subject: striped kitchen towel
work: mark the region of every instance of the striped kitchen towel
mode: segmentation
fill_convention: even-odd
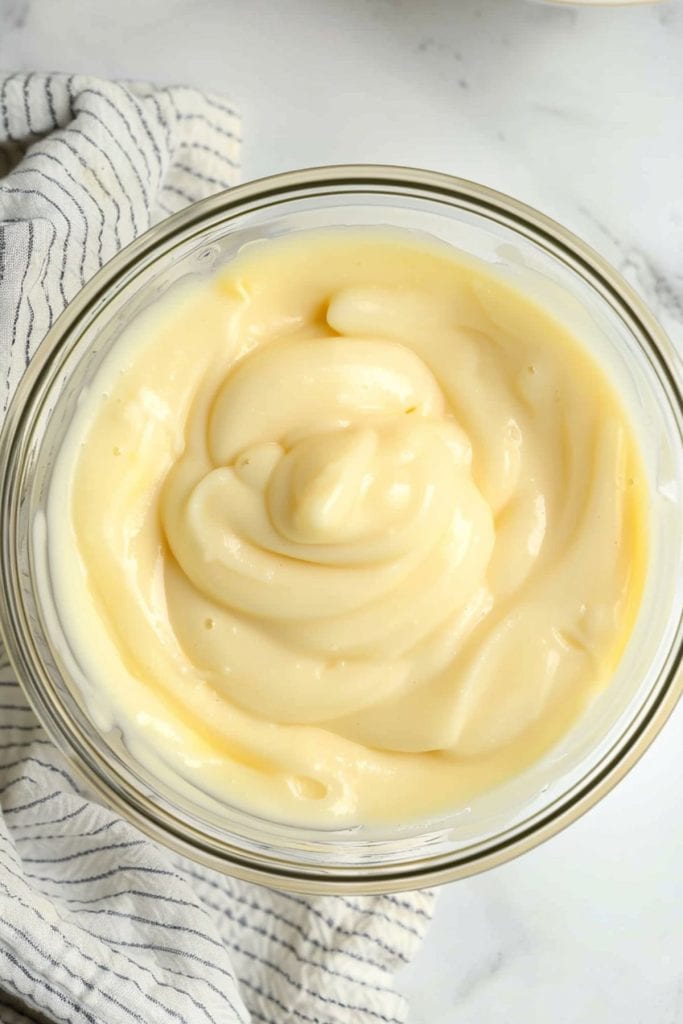
[[[388,1024],[405,1020],[406,1006],[392,985],[393,971],[413,955],[431,915],[432,893],[357,898],[293,896],[238,882],[173,856],[85,794],[29,709],[0,650],[0,1021],[43,1021],[82,1024],[230,1024],[252,1020],[269,1024]],[[29,359],[60,310],[105,260],[158,219],[237,180],[240,120],[226,101],[181,87],[158,89],[138,84],[115,84],[79,76],[20,74],[0,79],[0,364],[4,383],[0,409],[3,414]]]

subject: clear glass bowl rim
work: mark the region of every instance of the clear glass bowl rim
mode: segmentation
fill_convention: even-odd
[[[160,259],[168,249],[214,225],[221,214],[247,212],[256,203],[268,206],[299,197],[357,193],[359,198],[370,193],[428,199],[446,198],[451,204],[503,225],[562,258],[611,304],[656,362],[674,405],[679,433],[683,437],[683,399],[681,395],[679,363],[670,341],[648,308],[617,271],[577,236],[535,209],[491,188],[443,173],[403,167],[374,165],[340,165],[292,171],[251,182],[205,198],[160,222],[120,251],[77,293],[49,331],[21,381],[10,404],[0,438],[0,505],[2,568],[0,575],[0,633],[16,675],[39,720],[73,767],[105,801],[150,837],[190,858],[243,879],[293,891],[314,892],[389,892],[446,882],[495,867],[545,841],[582,815],[608,792],[638,760],[666,722],[683,690],[683,621],[679,621],[664,671],[656,681],[653,696],[630,724],[625,741],[557,802],[536,815],[527,827],[512,830],[512,835],[483,842],[470,854],[426,856],[384,870],[376,865],[303,866],[278,857],[276,850],[272,859],[232,850],[229,855],[201,843],[201,839],[163,808],[146,806],[144,795],[131,793],[124,779],[112,779],[111,766],[91,744],[76,736],[63,714],[56,713],[56,694],[46,689],[25,622],[16,612],[21,593],[13,572],[17,511],[15,482],[22,470],[36,410],[55,381],[49,376],[52,362],[79,323],[98,303],[117,291],[117,282],[148,259]]]

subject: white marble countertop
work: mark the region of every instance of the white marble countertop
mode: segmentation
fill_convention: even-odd
[[[231,96],[244,115],[244,178],[307,165],[355,161],[411,164],[456,173],[511,193],[566,223],[609,257],[645,295],[673,335],[683,344],[683,1],[674,0],[644,7],[578,10],[515,0],[90,0],[0,0],[0,65],[10,69],[52,69],[192,84]],[[402,973],[401,986],[412,1000],[411,1024],[679,1024],[683,1014],[683,707],[635,770],[598,807],[560,836],[508,866],[443,889],[434,925],[415,964]]]

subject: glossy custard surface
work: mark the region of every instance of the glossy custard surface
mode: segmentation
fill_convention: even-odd
[[[135,749],[153,751],[155,769],[218,799],[279,819],[329,825],[419,818],[456,807],[531,763],[559,737],[612,675],[634,622],[644,577],[646,487],[630,424],[603,372],[561,323],[501,278],[443,245],[399,232],[340,229],[250,244],[213,279],[180,289],[140,316],[113,348],[82,402],[59,458],[50,500],[48,534],[61,618],[94,686]]]

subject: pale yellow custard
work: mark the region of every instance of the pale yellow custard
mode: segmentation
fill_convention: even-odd
[[[554,743],[614,672],[635,619],[645,572],[647,487],[630,424],[604,373],[562,324],[495,273],[435,241],[377,229],[339,229],[250,244],[213,279],[186,287],[143,314],[117,343],[82,402],[59,458],[49,503],[48,534],[60,616],[97,693],[133,750],[149,758],[166,781],[277,819],[326,825],[414,819],[456,808],[530,764]]]

